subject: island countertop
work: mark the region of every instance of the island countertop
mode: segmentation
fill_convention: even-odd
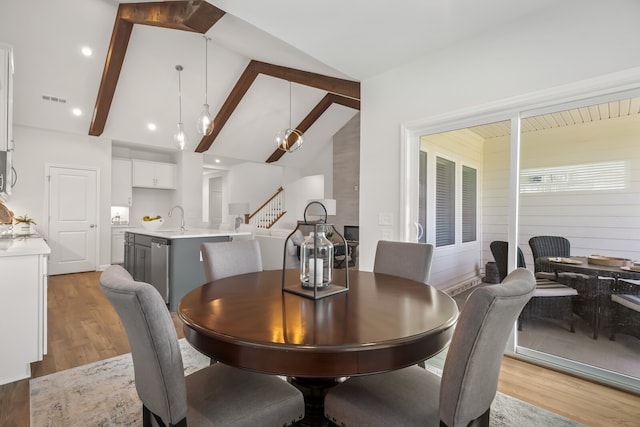
[[[140,227],[136,228],[130,229],[127,232],[168,239],[182,239],[189,238],[212,237],[221,237],[228,236],[232,238],[242,236],[250,236],[251,232],[238,232],[230,230],[224,230],[200,228],[192,228],[188,227],[184,232],[176,228],[160,229],[153,231]]]

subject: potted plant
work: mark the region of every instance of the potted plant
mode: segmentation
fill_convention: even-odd
[[[20,234],[31,234],[31,224],[36,225],[36,223],[31,217],[30,219],[26,213],[25,215],[21,216],[14,217],[14,223],[18,226],[18,230]]]

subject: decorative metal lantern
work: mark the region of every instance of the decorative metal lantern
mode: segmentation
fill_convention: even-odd
[[[301,264],[300,269],[300,278],[302,287],[310,289],[316,287],[323,289],[329,286],[332,280],[333,274],[333,268],[334,250],[333,243],[326,238],[326,225],[320,224],[316,226],[316,231],[309,234],[301,246],[300,259]]]
[[[348,262],[345,268],[345,285],[337,284],[334,279],[334,245],[327,237],[326,233],[331,232],[341,239],[346,249],[347,243],[343,236],[337,231],[333,225],[326,223],[327,212],[325,207],[320,201],[312,201],[306,207],[304,213],[304,222],[299,224],[293,232],[285,240],[283,261],[282,284],[283,291],[294,293],[309,298],[317,299],[347,291],[349,287]],[[295,283],[286,283],[292,275],[287,275],[286,254],[288,241],[300,229],[301,225],[314,226],[314,231],[309,233],[300,246],[300,262],[299,281]],[[318,207],[322,209],[322,219],[315,221],[307,221],[307,215],[309,208]]]

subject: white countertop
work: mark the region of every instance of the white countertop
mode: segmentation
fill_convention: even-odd
[[[22,236],[17,236],[11,239],[5,238],[0,239],[0,257],[15,256],[49,254],[51,251],[49,247],[42,237]]]
[[[250,236],[251,232],[239,232],[228,230],[223,230],[199,228],[188,228],[183,232],[178,229],[160,229],[155,231],[151,231],[140,227],[127,230],[130,232],[168,239],[193,238],[206,237],[213,237],[228,236],[232,237],[241,236]]]

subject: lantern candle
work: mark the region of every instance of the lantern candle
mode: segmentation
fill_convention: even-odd
[[[314,283],[313,281],[315,276],[315,282],[316,286],[322,286],[323,274],[323,260],[316,258],[309,258],[309,285],[313,285]]]

